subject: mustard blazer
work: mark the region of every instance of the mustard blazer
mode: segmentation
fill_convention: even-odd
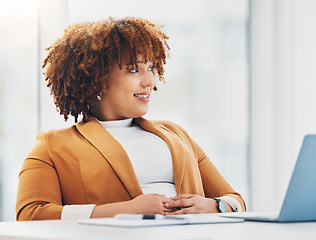
[[[16,206],[16,220],[31,220],[60,219],[63,206],[73,204],[103,204],[130,200],[143,193],[141,189],[128,156],[122,147],[93,117],[86,123],[80,122],[70,128],[38,133],[35,145],[24,161],[19,177],[19,182]],[[170,122],[164,121],[150,121],[143,118],[133,119],[142,128],[159,136],[168,144],[172,156],[174,177],[177,194],[191,193],[207,197],[231,196],[237,199],[245,211],[245,205],[241,196],[233,190],[200,148],[181,127]]]

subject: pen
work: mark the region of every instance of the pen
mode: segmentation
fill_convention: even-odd
[[[117,214],[113,217],[116,219],[125,220],[160,220],[164,219],[179,220],[185,220],[185,218],[184,217],[174,216],[166,216],[158,214],[154,215],[138,214]]]
[[[155,215],[133,214],[116,214],[114,217],[114,218],[122,220],[151,220],[164,219],[164,216],[162,215]]]

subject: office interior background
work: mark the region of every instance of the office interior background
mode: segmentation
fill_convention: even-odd
[[[57,113],[42,74],[41,66],[46,53],[44,49],[61,36],[65,27],[76,22],[103,20],[111,16],[117,18],[128,16],[142,17],[162,25],[170,38],[171,56],[167,61],[165,78],[166,84],[158,83],[158,92],[153,95],[150,105],[150,110],[145,117],[149,119],[166,119],[180,124],[202,148],[233,187],[244,196],[249,210],[267,211],[280,209],[287,187],[304,135],[316,133],[316,31],[316,0],[172,0],[149,1],[139,0],[0,0],[0,196],[0,208],[1,220],[15,220],[15,201],[19,171],[23,161],[34,142],[37,133],[44,130],[67,127],[75,123],[71,119],[67,122]]]

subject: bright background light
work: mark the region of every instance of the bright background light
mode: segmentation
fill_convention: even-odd
[[[316,0],[232,0],[158,1],[46,0],[17,0],[15,1],[0,1],[0,112],[0,158],[1,216],[2,220],[13,220],[15,216],[15,201],[19,170],[24,159],[33,144],[37,131],[70,126],[72,121],[65,123],[56,111],[42,75],[40,67],[46,54],[44,49],[60,36],[66,26],[74,22],[103,20],[110,16],[117,17],[133,16],[147,18],[156,23],[165,25],[165,30],[170,37],[171,57],[167,62],[165,79],[167,83],[158,85],[159,90],[153,97],[150,110],[146,117],[150,119],[167,119],[182,125],[192,137],[205,151],[231,185],[244,196],[250,210],[278,210],[281,205],[291,173],[293,169],[303,136],[309,133],[316,133],[316,68],[315,26],[316,22]]]

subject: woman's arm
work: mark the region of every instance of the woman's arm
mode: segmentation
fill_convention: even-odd
[[[206,198],[219,198],[223,197],[229,199],[229,198],[234,200],[229,202],[234,203],[234,210],[242,211],[246,211],[246,206],[244,201],[242,197],[239,193],[235,191],[221,174],[215,166],[210,160],[204,152],[198,145],[198,144],[187,135],[191,142],[192,149],[195,151],[195,155],[198,162],[198,165],[203,185],[204,192]],[[223,198],[222,200],[227,204]],[[229,210],[232,208],[228,208]]]
[[[37,137],[35,145],[24,162],[19,177],[19,182],[16,206],[16,220],[38,220],[61,219],[64,209],[65,199],[67,199],[67,206],[73,206],[79,204],[84,206],[86,201],[86,196],[82,185],[80,172],[75,168],[76,164],[58,166],[63,170],[63,173],[57,171],[56,166],[57,163],[52,160],[47,142],[47,137],[45,133],[40,133]],[[123,199],[119,200],[115,203],[109,203],[103,204],[92,202],[96,204],[92,212],[91,217],[107,217],[112,216],[118,213],[132,213],[161,214],[165,211],[172,211],[164,207],[164,203],[172,201],[160,195],[140,195],[131,200]],[[66,155],[69,159],[69,155],[66,151],[62,156]],[[56,146],[54,145],[50,147],[55,150]],[[108,192],[109,196],[114,192]],[[104,203],[109,200],[104,199]],[[70,210],[74,211],[75,207]],[[65,194],[63,191],[67,191]],[[74,212],[72,215],[76,215]]]
[[[62,210],[63,209],[61,192],[58,177],[53,167],[46,163],[47,162],[36,159],[26,159],[23,164],[19,177],[19,181],[16,205],[16,220],[33,220],[56,219],[60,219]]]
[[[95,206],[94,210],[92,211],[91,218],[109,217],[113,217],[115,214],[122,213],[145,214],[151,215],[158,214],[162,214],[171,213],[174,209],[165,207],[166,204],[172,204],[173,200],[165,197],[166,196],[155,194],[143,194],[131,200],[123,202],[112,203]]]
[[[61,219],[63,209],[62,196],[58,177],[53,167],[45,162],[37,159],[26,159],[21,170],[17,198],[17,204],[16,209],[17,213],[16,220],[36,220]],[[165,207],[164,204],[173,202],[172,200],[161,195],[155,194],[148,194],[144,195],[140,195],[132,200],[113,203],[109,203],[96,206],[94,208],[91,215],[92,218],[101,217],[111,217],[118,213],[131,213],[154,214],[164,214],[164,212],[170,212],[173,210]]]
[[[188,214],[209,213],[218,213],[217,207],[216,200],[215,200],[211,198],[207,198],[194,194],[182,194],[172,198],[174,202],[164,204],[166,208],[170,207],[175,208],[180,210],[178,210],[173,212],[167,213],[171,215],[180,214]],[[233,211],[229,204],[227,202],[223,201],[225,205],[226,208],[226,212],[231,212]]]
[[[245,211],[246,207],[243,199],[240,194],[235,191],[224,178],[196,142],[190,138],[190,137],[183,128],[175,124],[169,123],[167,127],[183,139],[188,145],[194,154],[194,159],[198,164],[198,170],[203,184],[204,196],[194,195],[190,194],[186,194],[178,195],[175,199],[174,197],[175,202],[167,207],[184,208],[180,211],[174,212],[180,214],[186,212],[194,213],[207,212],[217,212],[216,206],[216,202],[213,198],[220,198],[225,204],[227,211]],[[186,167],[191,167],[187,165]]]

